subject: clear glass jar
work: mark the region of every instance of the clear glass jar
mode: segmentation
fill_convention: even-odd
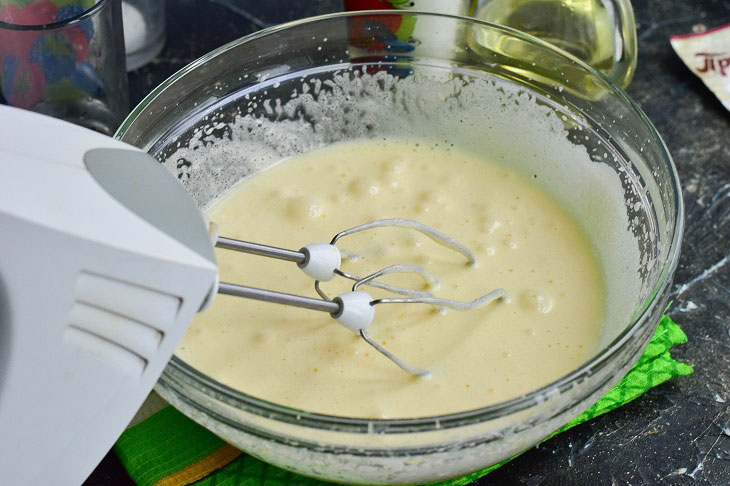
[[[0,5],[0,26],[0,93],[9,105],[36,111],[111,135],[116,129],[129,111],[128,89],[125,69],[121,16],[118,2],[111,0],[91,0],[89,9],[74,4],[60,7],[47,1],[41,8],[32,3],[22,8],[13,4]]]

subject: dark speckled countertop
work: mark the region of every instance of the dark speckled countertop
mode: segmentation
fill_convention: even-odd
[[[686,231],[669,314],[687,333],[690,343],[674,348],[673,356],[694,366],[694,375],[667,382],[627,405],[551,439],[474,484],[580,485],[593,484],[667,484],[730,485],[730,115],[696,77],[682,64],[669,45],[669,35],[691,33],[695,26],[703,25],[709,28],[730,22],[730,0],[634,0],[639,42],[638,70],[628,91],[650,118],[666,142],[678,168],[686,207]],[[130,98],[135,104],[168,76],[200,56],[225,43],[257,30],[261,26],[211,0],[167,0],[168,35],[165,50],[150,64],[130,74]],[[111,452],[88,479],[86,485],[132,484]],[[341,9],[341,1],[306,1],[301,9],[313,15]]]

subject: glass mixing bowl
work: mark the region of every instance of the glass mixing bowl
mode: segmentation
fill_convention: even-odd
[[[264,401],[224,386],[174,356],[158,382],[157,391],[186,415],[251,455],[297,473],[335,481],[366,484],[430,482],[461,475],[499,462],[529,448],[592,405],[629,370],[647,344],[665,307],[679,251],[683,224],[683,210],[676,170],[662,140],[641,110],[621,91],[590,66],[544,42],[511,29],[466,18],[392,11],[324,16],[267,29],[224,46],[189,65],[158,87],[135,109],[119,129],[116,137],[153,153],[182,181],[202,208],[241,179],[286,157],[343,140],[390,137],[415,137],[437,140],[482,153],[535,179],[569,209],[584,226],[605,272],[608,317],[600,347],[583,366],[547,385],[506,402],[444,416],[377,420],[320,415]],[[430,42],[422,42],[413,32],[428,32]],[[216,157],[195,157],[215,150]]]

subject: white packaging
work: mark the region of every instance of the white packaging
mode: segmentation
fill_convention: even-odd
[[[675,51],[692,72],[697,75],[722,103],[730,111],[730,23],[701,33],[677,36],[671,36],[670,41],[672,46]]]

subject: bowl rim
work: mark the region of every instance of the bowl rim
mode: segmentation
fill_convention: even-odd
[[[363,11],[341,12],[302,19],[263,29],[230,42],[195,60],[172,75],[147,95],[130,113],[113,136],[120,140],[149,105],[169,87],[195,69],[229,50],[244,44],[294,28],[337,19],[378,16],[409,15],[420,17],[448,18],[496,30],[547,49],[565,58],[605,83],[612,93],[633,112],[651,136],[650,142],[656,145],[671,177],[675,208],[674,229],[664,265],[649,296],[642,306],[640,314],[629,323],[614,340],[577,368],[561,377],[541,387],[509,400],[466,411],[421,417],[380,419],[348,417],[311,412],[285,406],[246,394],[221,383],[202,373],[174,355],[167,366],[191,381],[205,393],[232,405],[271,419],[326,430],[346,429],[351,433],[353,427],[372,432],[374,426],[384,433],[400,433],[404,428],[428,430],[445,429],[478,423],[506,416],[524,410],[544,401],[541,397],[551,396],[594,374],[605,366],[645,327],[657,305],[661,305],[664,295],[677,267],[684,227],[684,208],[678,172],[666,145],[654,126],[643,111],[629,96],[602,73],[583,61],[547,42],[512,28],[469,17],[412,10],[369,10]],[[647,324],[654,327],[657,323]]]

